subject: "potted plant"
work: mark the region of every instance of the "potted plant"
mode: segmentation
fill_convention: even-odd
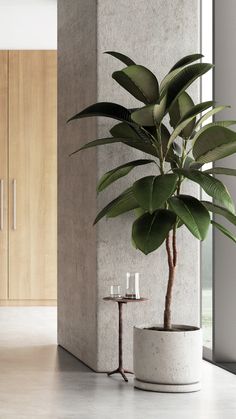
[[[202,58],[201,54],[188,55],[176,63],[160,83],[150,70],[120,53],[111,51],[106,52],[125,64],[125,68],[112,74],[113,79],[143,104],[140,108],[128,109],[116,103],[104,102],[91,105],[74,116],[69,121],[87,117],[102,116],[120,121],[111,128],[109,137],[95,140],[84,145],[80,150],[108,144],[122,143],[149,155],[149,157],[126,162],[104,174],[98,183],[97,191],[100,192],[122,177],[127,175],[134,169],[143,165],[152,164],[154,175],[142,177],[136,181],[98,213],[95,224],[105,216],[111,218],[133,210],[136,216],[132,226],[132,244],[146,255],[157,250],[161,246],[165,244],[169,271],[163,319],[163,325],[154,325],[134,328],[134,370],[136,387],[157,391],[184,392],[199,390],[202,349],[201,329],[194,327],[172,324],[171,310],[172,296],[177,264],[177,240],[179,228],[187,228],[197,240],[205,240],[210,223],[236,243],[236,239],[230,231],[220,224],[210,219],[210,213],[219,214],[236,226],[236,220],[234,204],[228,190],[221,181],[215,178],[213,174],[236,175],[236,170],[219,167],[204,170],[204,164],[214,162],[236,152],[236,133],[227,127],[236,123],[231,120],[202,124],[226,106],[215,106],[212,101],[195,104],[186,90],[195,80],[212,68],[211,64],[194,62]],[[181,192],[182,185],[188,179],[198,184],[213,200],[203,201]],[[171,130],[165,125],[168,118]]]

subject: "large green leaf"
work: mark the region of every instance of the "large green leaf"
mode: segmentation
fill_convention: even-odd
[[[126,65],[128,66],[137,64],[131,59],[127,56],[121,53],[113,51],[107,51],[103,53],[108,54],[116,58],[122,62]]]
[[[204,122],[211,117],[224,109],[230,107],[228,106],[218,106],[205,113],[197,122],[196,127],[195,125],[195,130],[197,130],[203,123]]]
[[[80,118],[99,116],[106,117],[123,121],[127,121],[131,122],[130,115],[131,115],[129,110],[118,104],[110,102],[100,102],[95,104],[94,104],[86,108],[69,119],[67,122],[69,122],[76,119],[82,119]]]
[[[186,65],[190,64],[195,61],[200,59],[204,56],[201,54],[195,53],[197,54],[192,54],[185,56],[178,61],[171,69],[170,72],[171,72],[176,69]]]
[[[194,103],[192,99],[188,94],[187,92],[183,92],[179,97],[174,103],[170,109],[169,111],[170,119],[170,124],[174,129],[178,124],[178,123],[185,113],[189,110],[194,106]],[[188,137],[191,135],[194,125],[194,121],[192,121],[189,125],[185,127],[183,131],[183,132],[179,134],[184,138]]]
[[[122,122],[117,124],[111,128],[110,132],[114,137],[131,138],[132,138],[144,141],[150,144],[151,144],[151,141],[150,136],[143,128],[136,125],[137,124],[129,125],[131,124],[124,122]]]
[[[139,139],[137,132],[134,127],[125,122],[120,122],[112,127],[110,131],[111,135],[116,138],[128,138]]]
[[[218,205],[214,203],[206,201],[201,201],[204,206],[205,206],[207,210],[213,213],[220,215],[224,217],[229,221],[235,225],[236,225],[236,216],[229,211],[225,208]]]
[[[131,187],[126,190],[120,195],[112,201],[105,207],[100,211],[95,220],[94,223],[95,224],[102,218],[106,215],[108,218],[115,217],[129,211],[139,207],[139,205],[134,197],[132,187]]]
[[[171,162],[176,161],[177,156],[180,156],[182,151],[180,146],[177,143],[173,142],[172,147],[170,147],[167,151],[168,141],[169,143],[170,134],[168,130],[164,124],[161,124],[161,138],[163,153],[167,162]]]
[[[196,79],[204,74],[208,71],[213,67],[211,64],[203,63],[193,64],[189,66],[184,68],[174,77],[170,81],[167,89],[166,96],[166,113],[174,102],[174,101],[178,99],[182,92],[186,90]]]
[[[132,170],[136,167],[138,166],[145,165],[150,163],[154,163],[154,160],[142,159],[137,160],[131,161],[105,173],[101,178],[99,182],[97,187],[97,191],[100,192],[110,185],[111,184],[122,177],[126,176]]]
[[[225,175],[236,176],[236,169],[227,168],[221,167],[213,167],[213,168],[206,170],[204,170],[204,173],[215,174]]]
[[[168,210],[161,209],[156,211],[152,214],[146,213],[140,217],[133,223],[132,232],[132,238],[137,248],[141,250],[146,255],[150,253],[159,248],[166,238],[169,232],[172,228],[175,223],[176,217],[174,213]]]
[[[223,183],[217,179],[206,173],[196,170],[179,169],[175,169],[175,173],[177,173],[199,184],[202,188],[208,195],[212,197],[228,209],[229,211],[234,212],[234,204],[230,195],[227,189]]]
[[[194,128],[196,116],[203,111],[212,106],[213,102],[212,101],[208,101],[196,105],[194,106],[182,116],[173,132],[170,137],[168,147],[172,144],[175,139],[180,135],[185,139],[191,136],[192,132]]]
[[[212,107],[214,103],[214,101],[206,101],[195,105],[190,109],[186,111],[186,112],[182,117],[180,121],[177,123],[179,124],[189,118],[197,115],[201,113],[210,107]]]
[[[178,196],[170,198],[168,202],[169,202],[170,207],[173,211],[183,222],[189,230],[194,236],[200,240],[204,240],[206,236],[209,227],[210,221],[210,217],[208,212],[204,206],[200,201],[193,197],[188,195],[178,195]]]
[[[150,144],[143,142],[139,139],[130,138],[124,139],[126,138],[115,138],[112,137],[108,138],[98,139],[87,143],[80,148],[71,153],[71,156],[77,153],[82,150],[98,146],[117,143],[122,143],[130,147],[134,148],[138,150],[154,156],[157,157],[157,152],[155,148]]]
[[[236,242],[236,238],[230,231],[220,224],[214,221],[211,221],[211,224],[215,227],[226,236],[231,239],[235,244]]]
[[[165,93],[166,94],[168,87],[169,84],[172,79],[181,71],[183,67],[180,67],[167,74],[161,82],[160,87],[160,97],[164,97]]]
[[[165,174],[167,175],[153,176],[147,176],[142,178],[135,182],[133,186],[133,190],[134,196],[141,207],[147,210],[151,213],[162,206],[166,201],[173,193],[176,188],[178,176],[174,174]]]
[[[132,121],[141,126],[152,126],[159,125],[164,115],[165,111],[166,102],[166,98],[163,98],[160,104],[150,105],[144,107],[140,109],[133,112],[132,111],[131,117]]]
[[[208,126],[201,129],[196,135],[194,139],[193,154],[195,160],[199,163],[206,163],[215,161],[222,158],[230,155],[236,152],[236,133],[227,128],[219,126]]]
[[[108,137],[109,138],[105,138],[94,140],[85,144],[78,149],[71,153],[70,156],[71,156],[77,153],[82,150],[98,146],[103,145],[115,143],[119,143],[124,141],[123,140],[122,138],[118,138]]]
[[[146,104],[156,103],[159,99],[159,87],[158,82],[154,74],[150,70],[143,66],[139,65],[132,65],[125,68],[120,71],[117,71],[112,74],[112,78],[116,80],[117,82],[137,99]]]
[[[202,55],[200,54],[193,54],[188,56],[187,56],[182,59],[175,64],[171,69],[169,73],[165,76],[161,83],[160,88],[161,92],[161,96],[165,94],[166,91],[170,81],[180,72],[185,65],[190,64],[195,61],[202,57]]]
[[[234,120],[220,120],[222,121],[217,121],[209,123],[206,125],[204,125],[204,128],[207,128],[215,126],[224,127],[228,127],[236,124],[236,121]]]

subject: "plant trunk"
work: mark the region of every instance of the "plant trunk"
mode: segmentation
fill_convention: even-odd
[[[171,310],[172,298],[175,275],[177,263],[177,258],[176,235],[176,228],[175,226],[173,230],[172,243],[172,252],[171,250],[170,235],[169,233],[166,239],[166,245],[167,257],[168,261],[169,273],[167,289],[165,300],[164,321],[164,330],[170,330],[172,326],[171,319]]]

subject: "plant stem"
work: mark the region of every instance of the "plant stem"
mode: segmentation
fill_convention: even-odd
[[[163,148],[162,144],[161,131],[160,127],[156,126],[157,140],[158,138],[159,153],[160,169],[161,174],[163,175],[164,173],[164,161]]]
[[[166,239],[166,245],[167,257],[168,261],[169,273],[167,289],[165,300],[164,321],[164,330],[170,330],[172,325],[171,320],[171,308],[173,289],[174,282],[177,263],[177,255],[176,232],[177,228],[176,223],[173,229],[172,242],[172,253],[171,250],[170,235],[169,233]]]

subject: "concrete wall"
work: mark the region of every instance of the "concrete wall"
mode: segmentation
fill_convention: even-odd
[[[81,121],[79,129],[77,123],[66,125],[66,120],[78,110],[96,100],[96,3],[92,0],[59,1],[58,32],[58,86],[59,90],[58,99],[58,343],[96,370],[97,364],[97,282],[96,261],[97,257],[96,240],[96,228],[91,227],[96,211],[96,181],[97,175],[96,152],[94,149],[86,154],[81,154],[76,158],[70,158],[69,154],[75,150],[89,138],[96,138],[96,120]]]
[[[59,0],[59,37],[58,41],[59,65],[59,151],[59,265],[59,343],[95,370],[102,371],[115,368],[117,361],[117,308],[114,304],[102,302],[102,297],[109,293],[110,285],[120,283],[124,291],[126,271],[137,271],[141,273],[141,294],[151,299],[148,303],[136,304],[125,307],[125,359],[127,367],[132,367],[132,324],[161,322],[167,279],[166,257],[164,248],[146,257],[132,248],[130,240],[132,213],[110,220],[102,220],[97,227],[97,232],[91,226],[95,212],[129,185],[138,177],[150,173],[148,169],[140,169],[119,181],[96,197],[95,182],[103,173],[115,166],[144,155],[120,145],[112,145],[91,151],[85,151],[72,160],[66,156],[83,142],[107,135],[112,122],[99,117],[96,126],[95,121],[77,121],[66,127],[65,119],[95,101],[110,100],[129,106],[135,106],[136,102],[111,79],[112,70],[122,68],[122,64],[113,58],[101,53],[107,50],[118,50],[130,56],[136,61],[151,68],[160,79],[182,55],[199,51],[199,0],[173,0],[121,0],[117,2],[109,0],[87,1]],[[199,244],[184,227],[178,234],[179,250],[179,266],[174,295],[173,318],[176,323],[199,324]],[[189,183],[184,190],[198,196],[198,187]],[[196,83],[191,91],[197,100],[199,88]]]
[[[216,361],[232,362],[236,362],[236,330],[235,326],[236,310],[235,300],[236,292],[235,267],[236,248],[234,243],[219,232],[215,230],[214,235],[214,342],[214,357]],[[215,0],[215,18],[214,47],[215,67],[214,90],[214,97],[217,102],[231,105],[231,108],[219,114],[218,119],[236,119],[236,99],[235,76],[236,72],[235,41],[236,4],[234,0],[227,0],[223,2],[219,0]],[[236,202],[236,188],[235,177],[221,176],[218,178],[223,181],[227,186],[235,202]],[[218,161],[214,166],[223,167],[230,167],[235,169],[236,165],[236,155]],[[236,228],[222,218],[217,217],[217,221],[236,234]]]

